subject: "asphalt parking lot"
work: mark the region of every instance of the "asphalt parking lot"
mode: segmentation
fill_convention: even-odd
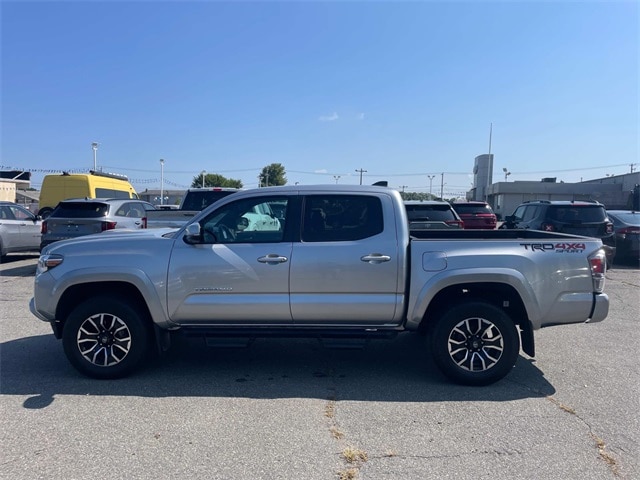
[[[0,479],[98,478],[283,479],[623,479],[640,479],[640,364],[639,359],[640,269],[618,264],[608,272],[606,289],[612,303],[608,319],[598,324],[553,327],[536,332],[536,359],[522,354],[512,374],[490,387],[474,388],[451,385],[436,369],[418,336],[402,335],[392,341],[375,341],[362,350],[329,350],[312,340],[261,340],[246,349],[211,349],[194,340],[176,342],[169,354],[132,377],[116,381],[97,381],[82,377],[68,364],[48,325],[31,316],[29,308],[36,256],[11,256],[0,268]]]

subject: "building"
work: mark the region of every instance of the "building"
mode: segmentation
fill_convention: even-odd
[[[485,201],[490,204],[497,215],[502,218],[513,213],[516,207],[525,201],[540,200],[598,201],[610,209],[632,209],[634,190],[640,183],[640,172],[611,176],[575,183],[557,182],[556,178],[543,178],[539,181],[506,181],[510,173],[505,170],[505,181],[492,183],[493,155],[485,155],[476,156],[474,167],[474,186],[467,194],[467,199],[475,201]]]

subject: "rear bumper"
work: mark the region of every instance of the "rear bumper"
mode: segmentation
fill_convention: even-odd
[[[609,309],[609,299],[607,295],[603,293],[599,294],[594,294],[594,298],[593,309],[590,317],[587,321],[587,323],[595,323],[599,322],[603,320],[607,317]]]

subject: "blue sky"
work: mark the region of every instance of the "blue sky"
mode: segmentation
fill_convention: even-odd
[[[503,180],[502,167],[511,170],[510,180],[538,180],[549,175],[568,182],[630,172],[630,163],[638,171],[639,76],[638,72],[639,14],[637,2],[312,2],[2,1],[1,6],[1,167],[31,170],[36,188],[47,171],[85,171],[93,167],[92,141],[98,141],[97,163],[103,170],[127,174],[139,191],[160,186],[160,158],[164,158],[165,188],[186,188],[202,170],[241,180],[246,187],[255,187],[261,167],[277,162],[285,166],[289,183],[346,183],[359,184],[357,169],[365,169],[363,184],[386,179],[392,187],[429,192],[429,175],[435,175],[433,190],[443,177],[445,197],[461,195],[471,187],[474,157],[488,152],[490,124],[493,128],[494,181]]]

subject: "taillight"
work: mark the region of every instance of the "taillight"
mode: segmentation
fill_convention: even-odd
[[[41,225],[41,234],[46,234],[48,230],[48,228],[47,221],[43,221]]]
[[[103,221],[101,225],[101,231],[104,231],[114,229],[116,228],[116,222]]]
[[[445,221],[445,222],[447,225],[456,226],[460,228],[464,228],[464,222],[460,220],[448,220],[450,221]]]
[[[142,228],[146,229],[147,227],[147,217],[143,217],[142,220]]]
[[[632,234],[630,235],[636,234],[636,235],[640,234],[640,227],[629,227],[618,230],[617,233],[623,235],[627,235]]]
[[[600,293],[603,291],[605,283],[606,265],[606,258],[604,250],[600,250],[588,257],[591,270],[592,279],[594,291]]]
[[[544,222],[546,223],[542,223],[541,228],[541,230],[551,232],[555,231],[555,228],[553,224]]]

